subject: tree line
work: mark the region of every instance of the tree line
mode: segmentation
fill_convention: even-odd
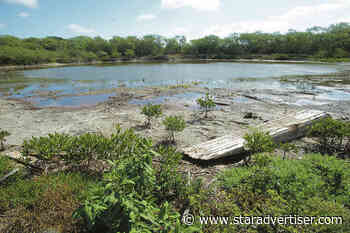
[[[266,58],[283,60],[294,59],[341,59],[350,57],[350,23],[340,23],[324,27],[312,27],[303,32],[291,30],[284,34],[278,32],[272,33],[255,32],[251,33],[234,33],[227,37],[223,38],[213,35],[206,36],[202,38],[188,41],[185,36],[176,36],[172,38],[168,38],[158,35],[148,35],[141,37],[132,36],[124,37],[116,36],[109,40],[98,37],[93,38],[82,36],[67,39],[56,37],[36,38],[32,37],[23,39],[8,35],[0,35],[0,65],[26,65],[56,62],[61,63],[66,63],[100,61],[112,61],[118,59],[127,59],[151,56],[158,56],[179,54],[190,57],[197,58]]]

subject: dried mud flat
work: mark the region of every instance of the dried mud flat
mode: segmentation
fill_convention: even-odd
[[[141,106],[130,101],[146,102],[155,97],[160,98],[164,97],[162,105],[164,114],[163,118],[168,115],[183,115],[187,123],[187,128],[177,135],[177,147],[181,148],[209,140],[227,134],[243,135],[249,128],[268,121],[280,118],[287,114],[304,109],[317,109],[329,112],[337,118],[347,118],[350,114],[350,102],[343,101],[330,104],[300,107],[251,98],[244,101],[231,102],[220,105],[213,111],[209,113],[209,117],[205,119],[193,100],[179,99],[173,100],[172,96],[189,92],[205,93],[207,89],[196,87],[191,88],[179,88],[175,89],[149,88],[140,89],[120,88],[116,89],[116,95],[105,102],[94,106],[75,108],[60,108],[56,107],[46,108],[36,108],[29,102],[0,98],[0,127],[12,134],[6,139],[9,147],[5,154],[17,154],[23,141],[32,137],[44,136],[56,132],[76,135],[88,132],[100,132],[107,136],[115,131],[116,124],[120,124],[122,128],[133,128],[138,134],[152,138],[155,143],[160,143],[166,139],[167,133],[162,123],[162,118],[152,122],[152,129],[144,128],[145,117],[141,114]],[[189,172],[194,176],[199,176],[210,179],[223,168],[232,167],[241,158],[228,158],[224,160],[204,162],[192,161],[188,159],[183,160],[181,168],[182,172]],[[231,99],[236,97],[270,93],[272,92],[267,90],[253,90],[242,93],[223,89],[215,89],[210,92],[221,100]],[[245,112],[252,112],[257,117],[250,119],[244,119]],[[278,95],[282,93],[272,93]]]

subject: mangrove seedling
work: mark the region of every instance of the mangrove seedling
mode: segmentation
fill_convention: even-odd
[[[6,137],[11,135],[10,134],[9,132],[4,130],[0,130],[0,151],[3,151],[5,148]]]
[[[146,126],[149,127],[151,126],[151,123],[152,119],[157,118],[159,118],[162,114],[162,112],[161,105],[146,104],[142,109],[142,114],[146,116],[147,119],[145,123]]]
[[[181,116],[169,116],[164,119],[163,124],[165,125],[166,129],[169,133],[169,135],[170,141],[174,143],[175,141],[175,132],[180,132],[184,130],[186,126],[186,123],[183,117]]]
[[[204,110],[205,114],[205,118],[207,118],[207,115],[209,111],[213,109],[216,105],[214,102],[213,97],[208,94],[210,93],[207,93],[206,96],[198,99],[196,101],[200,106],[200,108]]]
[[[298,152],[298,148],[295,144],[287,143],[282,143],[278,145],[280,146],[279,147],[283,152],[283,160],[285,160],[286,156],[287,153],[292,151],[297,153]]]

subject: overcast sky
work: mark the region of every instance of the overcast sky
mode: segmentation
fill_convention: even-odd
[[[253,32],[258,30],[265,32],[285,32],[289,29],[294,29],[300,31],[313,26],[328,26],[335,23],[344,22],[350,22],[350,0],[247,0],[243,1],[229,0],[44,0],[0,0],[0,35],[7,34],[23,37],[41,37],[52,36],[71,37],[80,35],[95,36],[101,36],[108,39],[115,35],[123,36],[132,35],[141,36],[147,34],[159,34],[164,36],[185,35],[189,40],[211,34],[223,37],[235,32]]]

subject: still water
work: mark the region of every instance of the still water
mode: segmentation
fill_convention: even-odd
[[[37,99],[33,102],[39,106],[78,106],[82,102],[95,104],[106,100],[110,95],[103,95],[99,94],[86,96],[72,97],[67,97],[67,95],[74,95],[78,93],[95,91],[123,86],[135,88],[140,88],[148,86],[158,86],[182,84],[190,84],[195,82],[201,86],[211,88],[252,89],[252,88],[263,89],[288,89],[292,88],[299,89],[296,85],[279,81],[281,80],[277,77],[292,75],[313,75],[338,72],[343,68],[338,65],[300,64],[267,64],[216,62],[214,63],[200,63],[192,64],[188,63],[180,64],[170,64],[166,63],[156,64],[125,64],[105,66],[85,66],[65,67],[31,70],[23,71],[24,76],[33,80],[29,83],[23,83],[7,84],[10,91],[7,95],[13,98],[26,98]],[[35,96],[39,92],[56,92],[55,98]],[[57,82],[47,82],[43,83],[42,78],[57,80]],[[350,98],[349,94],[340,93],[343,98]],[[35,78],[40,78],[36,83]],[[21,88],[17,87],[21,84]]]

